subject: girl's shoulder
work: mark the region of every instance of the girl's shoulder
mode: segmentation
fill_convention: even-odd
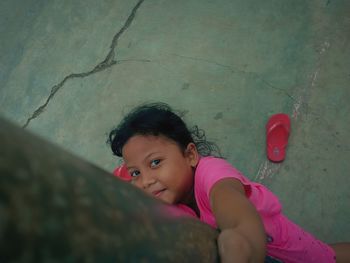
[[[205,189],[204,191],[208,193],[214,184],[218,181],[225,178],[230,178],[237,179],[243,183],[247,183],[250,181],[242,175],[243,174],[227,161],[225,159],[209,156],[207,157],[201,157],[196,169],[195,174],[195,188],[201,189]]]
[[[241,172],[236,169],[233,165],[226,160],[225,159],[211,156],[206,156],[208,157],[201,157],[197,166],[196,171],[196,176],[200,176],[204,175],[209,176],[214,176],[218,174],[220,174],[235,175],[240,177],[243,176]]]

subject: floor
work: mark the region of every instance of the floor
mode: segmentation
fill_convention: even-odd
[[[350,70],[350,2],[346,0],[312,0],[308,1],[210,0],[105,0],[101,1],[35,0],[25,1],[5,0],[0,2],[0,115],[110,172],[118,163],[106,143],[108,133],[132,107],[147,101],[164,101],[183,113],[189,125],[196,125],[205,130],[208,139],[216,142],[226,158],[252,180],[263,183],[279,196],[286,215],[325,242],[350,241],[350,121]],[[292,127],[285,161],[279,165],[267,161],[265,152],[265,124],[271,114],[282,112],[291,115]]]

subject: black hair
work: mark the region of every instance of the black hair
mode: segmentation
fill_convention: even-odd
[[[150,135],[157,136],[162,135],[176,142],[179,147],[184,152],[190,142],[195,144],[200,155],[205,156],[214,155],[212,156],[221,157],[220,151],[216,144],[206,140],[205,132],[196,126],[191,129],[188,128],[180,116],[176,114],[168,104],[158,102],[156,103],[150,103],[141,105],[133,109],[130,113],[126,115],[117,127],[110,132],[109,137],[107,141],[110,145],[113,153],[117,156],[122,157],[122,149],[129,139],[135,135]]]

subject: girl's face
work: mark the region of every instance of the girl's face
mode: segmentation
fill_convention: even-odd
[[[133,178],[133,183],[139,188],[161,200],[167,203],[172,204],[185,200],[191,193],[193,184],[194,168],[198,164],[199,156],[197,150],[194,144],[190,143],[184,153],[183,153],[178,145],[172,140],[164,136],[140,135],[135,135],[128,140],[122,149],[123,158],[129,172]]]

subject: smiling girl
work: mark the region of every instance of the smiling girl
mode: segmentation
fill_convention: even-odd
[[[350,262],[350,245],[347,243],[328,245],[318,240],[285,217],[282,213],[281,205],[277,197],[263,185],[252,182],[242,174],[224,159],[212,156],[219,151],[214,144],[206,141],[204,134],[197,128],[189,130],[183,120],[167,105],[162,103],[153,103],[139,106],[130,112],[121,122],[118,127],[110,132],[109,141],[114,154],[123,158],[124,163],[123,168],[127,170],[128,176],[134,185],[150,195],[167,203],[175,205],[180,204],[191,207],[199,219],[215,228],[219,228],[218,246],[221,262],[263,262],[266,254],[287,263],[311,263]]]

